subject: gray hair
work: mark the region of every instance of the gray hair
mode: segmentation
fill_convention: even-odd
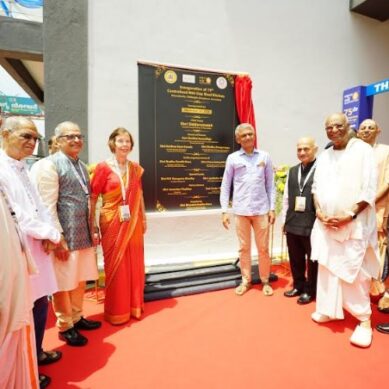
[[[27,125],[36,128],[35,124],[34,123],[30,118],[19,116],[10,116],[4,120],[2,127],[2,130],[6,129],[7,130],[11,132],[18,130],[22,128]]]
[[[252,130],[254,133],[255,135],[255,130],[253,126],[249,123],[242,123],[238,125],[235,130],[235,136],[238,136],[241,130],[248,128]]]
[[[71,129],[75,129],[81,132],[81,131],[78,124],[75,123],[70,121],[65,121],[58,124],[54,131],[55,136],[57,137],[61,136],[64,132]]]

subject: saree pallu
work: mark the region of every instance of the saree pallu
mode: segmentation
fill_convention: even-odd
[[[140,318],[144,308],[144,288],[145,282],[144,259],[143,220],[142,202],[143,196],[141,184],[142,168],[138,165],[130,163],[130,182],[127,189],[125,202],[130,206],[131,217],[129,222],[119,222],[119,207],[122,203],[122,196],[119,181],[117,187],[103,194],[103,204],[100,215],[100,223],[106,280],[105,285],[105,298],[104,315],[106,320],[113,324],[121,324],[129,321],[131,317]]]

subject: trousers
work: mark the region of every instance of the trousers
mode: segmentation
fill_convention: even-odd
[[[235,220],[236,230],[239,242],[239,255],[241,267],[242,280],[246,282],[251,282],[251,229],[254,233],[254,237],[258,253],[258,262],[260,279],[262,283],[268,282],[269,278],[271,262],[269,251],[269,229],[268,214],[264,215],[248,216],[235,215]]]
[[[81,319],[83,306],[83,300],[85,289],[85,281],[81,281],[75,289],[68,291],[63,291],[57,292],[53,294],[53,308],[57,319],[56,324],[60,332],[66,331],[71,328]]]

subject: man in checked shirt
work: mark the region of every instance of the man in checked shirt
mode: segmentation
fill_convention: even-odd
[[[232,210],[234,214],[237,235],[239,242],[239,254],[241,266],[242,281],[239,286],[235,289],[235,293],[240,296],[247,292],[251,286],[251,228],[254,232],[254,236],[258,252],[259,275],[263,286],[262,290],[265,296],[271,296],[274,292],[269,283],[271,260],[269,253],[269,225],[275,222],[275,192],[273,166],[269,154],[264,151],[255,148],[255,131],[252,125],[247,123],[243,123],[237,126],[235,133],[237,143],[241,145],[241,149],[228,156],[221,186],[220,199],[222,211],[222,224],[228,230],[230,223],[230,217],[227,213],[231,188],[233,183],[233,193]]]

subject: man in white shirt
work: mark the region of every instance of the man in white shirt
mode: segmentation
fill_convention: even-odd
[[[349,137],[349,124],[346,116],[340,113],[331,115],[324,121],[327,135],[334,145],[322,153],[318,158],[312,191],[314,196],[317,217],[311,234],[312,251],[311,258],[319,262],[316,309],[311,318],[318,323],[344,319],[343,308],[350,312],[359,322],[350,339],[352,344],[362,347],[368,347],[373,339],[370,319],[371,311],[369,291],[372,278],[377,278],[379,271],[376,219],[374,208],[377,184],[376,169],[373,152],[370,146],[358,139]]]
[[[27,166],[23,159],[31,155],[40,136],[33,122],[25,117],[9,117],[4,122],[1,133],[3,140],[3,149],[0,153],[0,180],[18,221],[21,231],[25,237],[27,246],[38,268],[38,273],[30,276],[31,284],[35,330],[38,363],[45,364],[55,362],[61,358],[61,353],[57,351],[43,351],[42,344],[47,317],[48,304],[47,297],[57,290],[57,284],[53,268],[52,257],[47,253],[60,242],[61,238],[60,232],[56,229],[48,212],[41,201],[29,178]],[[47,386],[50,381],[48,377],[40,375],[41,387]]]

